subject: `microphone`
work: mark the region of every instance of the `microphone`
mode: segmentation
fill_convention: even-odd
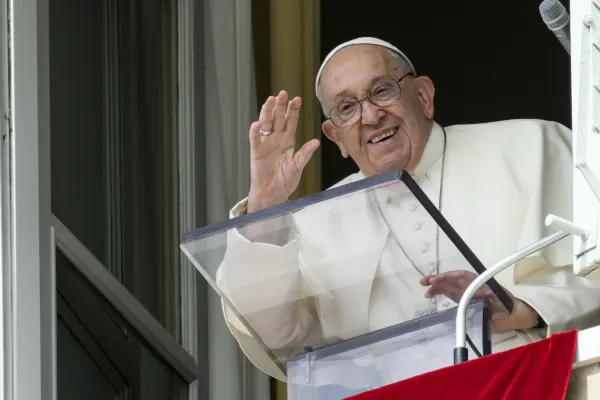
[[[569,15],[565,7],[561,4],[559,0],[545,0],[539,5],[539,10],[543,20],[550,30],[552,31],[569,54],[571,54],[570,38]]]

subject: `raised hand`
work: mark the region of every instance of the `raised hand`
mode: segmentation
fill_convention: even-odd
[[[301,98],[297,97],[288,102],[288,93],[282,90],[277,97],[270,96],[262,107],[258,121],[252,124],[250,129],[251,173],[251,183],[247,211],[252,212],[285,202],[298,186],[302,172],[314,152],[319,146],[319,142],[316,138],[304,144],[297,152],[296,150],[296,132],[301,104]]]

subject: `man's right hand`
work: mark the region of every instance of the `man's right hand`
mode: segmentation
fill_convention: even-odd
[[[297,97],[288,102],[288,93],[282,90],[277,97],[270,96],[262,107],[259,120],[251,125],[250,132],[250,152],[251,182],[247,208],[247,212],[253,212],[285,202],[298,186],[302,172],[314,152],[319,146],[319,140],[315,139],[308,141],[296,152],[296,132],[301,104],[301,98]],[[266,135],[262,132],[272,132]]]

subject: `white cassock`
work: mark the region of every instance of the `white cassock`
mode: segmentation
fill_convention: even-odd
[[[273,231],[259,240],[253,232],[232,230],[228,234],[227,251],[218,273],[218,282],[269,348],[290,351],[308,343],[321,344],[348,338],[408,320],[415,310],[426,307],[425,289],[417,283],[422,274],[430,274],[436,260],[435,223],[409,192],[398,193],[398,184],[391,190],[377,190],[375,199],[365,194],[349,196],[272,220],[262,228]],[[447,127],[447,146],[443,182],[443,215],[484,265],[488,267],[526,246],[553,232],[543,224],[547,213],[572,219],[572,172],[571,131],[558,123],[535,120],[513,120],[500,122]],[[495,278],[501,285],[536,310],[549,327],[541,329],[493,336],[493,351],[504,350],[545,337],[554,332],[600,325],[600,284],[591,277],[575,277],[572,272],[572,240],[568,238],[553,245],[507,269]],[[412,177],[437,207],[440,188],[444,135],[441,127],[435,122],[423,156]],[[285,377],[235,316],[224,307],[226,321],[245,354],[262,371],[280,380]],[[442,232],[440,236],[440,272],[471,268]],[[242,200],[231,212],[231,218],[245,213],[246,200]],[[343,179],[337,186],[364,179],[360,172]],[[437,305],[439,310],[456,304],[446,300]],[[383,221],[379,212],[384,212],[393,233]]]

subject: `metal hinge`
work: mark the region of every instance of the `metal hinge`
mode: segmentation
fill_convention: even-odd
[[[6,125],[6,131],[2,130],[0,130],[1,138],[1,144],[3,145],[5,144],[7,139],[12,132],[12,127],[10,114],[10,110],[8,109],[4,111],[3,115],[3,119],[7,122]]]

